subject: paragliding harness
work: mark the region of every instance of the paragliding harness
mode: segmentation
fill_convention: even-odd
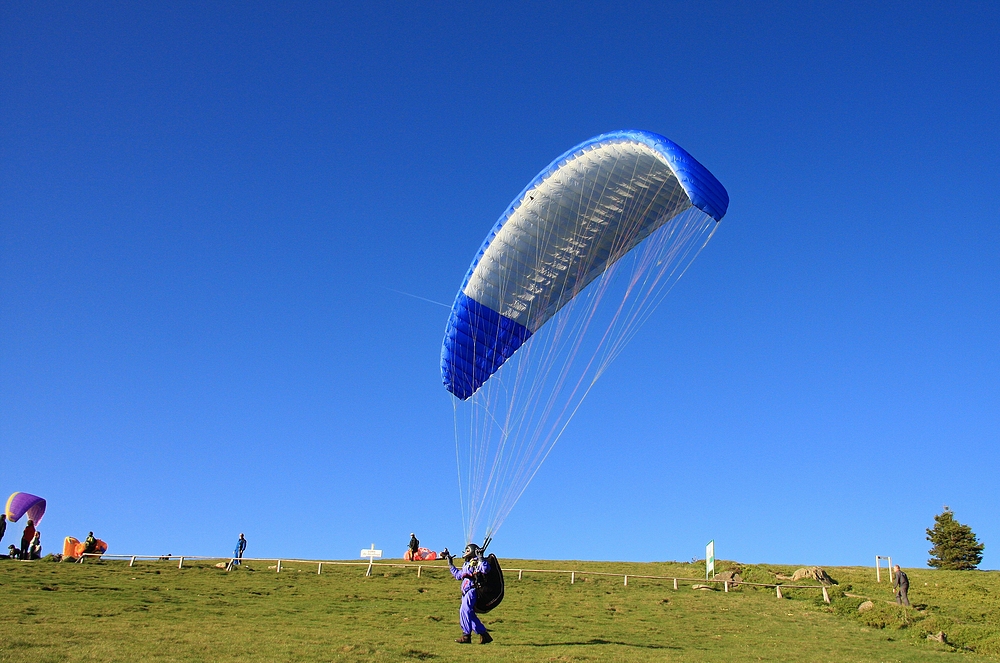
[[[504,596],[504,581],[502,569],[496,556],[491,553],[486,559],[488,563],[488,571],[484,573],[475,573],[472,580],[476,590],[476,602],[474,606],[475,613],[486,614],[502,603]],[[492,538],[487,538],[482,547],[484,553]]]

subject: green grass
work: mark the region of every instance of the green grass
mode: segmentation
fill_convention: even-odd
[[[626,588],[620,578],[581,577],[571,586],[568,574],[525,574],[523,581],[508,571],[506,602],[483,619],[497,640],[488,646],[454,644],[457,634],[458,585],[443,568],[425,569],[420,579],[413,568],[376,567],[374,577],[364,578],[362,567],[327,567],[317,576],[315,566],[286,564],[279,575],[260,562],[230,573],[210,566],[161,562],[68,564],[0,561],[0,661],[394,661],[418,660],[541,661],[886,661],[988,660],[1000,654],[1000,573],[910,570],[912,610],[891,606],[888,583],[875,584],[872,569],[827,568],[838,582],[829,605],[823,603],[818,590],[791,590],[779,601],[772,590],[744,587],[729,593],[681,588],[675,592],[670,582],[632,578]],[[698,577],[703,566],[674,563],[636,564],[507,560],[506,568],[556,568],[636,574]],[[791,572],[793,567],[743,566],[745,580],[773,582],[773,571]],[[926,634],[944,630],[951,646],[929,641]],[[877,608],[859,615],[855,607],[869,597]]]

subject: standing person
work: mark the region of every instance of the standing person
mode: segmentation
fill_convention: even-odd
[[[240,565],[242,557],[247,545],[247,541],[244,536],[244,533],[240,533],[236,546],[234,553],[234,558],[233,565]]]
[[[419,540],[414,536],[416,535],[411,531],[410,540],[408,545],[408,549],[410,553],[410,560],[415,560],[419,549]]]
[[[474,608],[477,596],[474,580],[475,574],[488,573],[490,564],[483,558],[482,550],[475,543],[469,543],[464,551],[463,556],[465,562],[460,570],[453,565],[453,556],[446,550],[442,553],[447,557],[451,573],[455,579],[461,581],[462,601],[460,611],[460,624],[463,633],[462,637],[455,639],[457,643],[471,643],[471,636],[473,632],[480,634],[480,644],[488,644],[494,640],[476,614]]]
[[[0,541],[3,537],[4,536],[7,524],[6,513],[0,513]]]
[[[910,607],[910,603],[908,599],[908,576],[900,569],[899,565],[895,565],[894,568],[895,577],[893,582],[893,586],[895,590],[896,603]]]
[[[21,544],[21,549],[22,559],[26,557],[30,544],[36,532],[33,521],[28,519],[22,535]]]

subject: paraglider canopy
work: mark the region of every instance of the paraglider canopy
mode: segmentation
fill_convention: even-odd
[[[623,257],[662,227],[672,225],[685,210],[696,209],[717,222],[725,215],[729,202],[728,192],[713,175],[682,148],[663,136],[645,131],[627,130],[601,134],[567,151],[540,173],[509,206],[487,237],[471,265],[452,308],[442,348],[441,365],[443,385],[459,400],[467,400],[558,312]]]
[[[27,514],[28,518],[37,526],[44,515],[46,507],[46,502],[43,498],[24,492],[15,492],[9,498],[6,504],[6,513],[7,517],[10,521],[17,522],[23,515]]]
[[[588,393],[708,243],[728,208],[729,196],[722,184],[685,150],[660,134],[624,129],[596,136],[568,150],[543,169],[514,199],[490,231],[474,257],[455,298],[442,342],[441,377],[454,406],[456,451],[466,542],[483,538],[484,549],[567,427]]]

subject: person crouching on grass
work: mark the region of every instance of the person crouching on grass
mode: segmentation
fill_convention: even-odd
[[[464,550],[463,557],[465,562],[461,568],[456,568],[453,562],[454,557],[446,550],[442,553],[447,557],[451,573],[455,579],[461,581],[462,601],[459,614],[460,618],[460,626],[464,635],[455,641],[462,644],[471,643],[471,634],[474,632],[480,635],[480,644],[488,644],[493,640],[486,628],[479,619],[475,612],[477,593],[474,581],[475,574],[483,574],[489,572],[489,564],[484,558],[480,546],[470,542]]]
[[[36,531],[28,547],[27,555],[27,559],[32,560],[41,559],[42,548],[40,540],[40,533]]]

